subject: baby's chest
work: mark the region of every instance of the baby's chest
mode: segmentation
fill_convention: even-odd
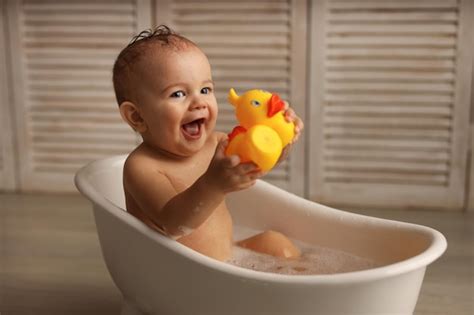
[[[168,173],[168,177],[176,190],[179,192],[183,191],[191,186],[205,171],[200,169],[181,169],[175,168]]]
[[[186,189],[198,180],[198,178],[204,174],[208,168],[212,155],[208,152],[200,152],[194,159],[183,162],[175,163],[166,165],[166,173],[168,177],[171,181],[173,185],[179,192]]]

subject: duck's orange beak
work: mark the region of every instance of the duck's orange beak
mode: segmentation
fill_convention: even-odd
[[[268,109],[267,116],[270,117],[274,116],[277,113],[281,111],[285,108],[285,104],[284,103],[277,94],[272,94],[272,95],[269,101],[268,102]]]

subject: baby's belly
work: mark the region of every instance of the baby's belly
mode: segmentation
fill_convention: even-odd
[[[232,248],[232,219],[224,201],[203,224],[193,232],[186,236],[182,237],[177,241],[205,255],[220,260],[225,260],[231,258]]]

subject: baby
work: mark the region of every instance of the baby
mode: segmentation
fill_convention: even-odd
[[[206,56],[193,42],[173,32],[164,25],[152,31],[142,31],[119,55],[113,68],[113,81],[116,96],[122,118],[136,131],[140,133],[143,141],[128,157],[124,166],[123,181],[127,211],[152,228],[205,255],[223,261],[231,258],[233,242],[232,235],[232,219],[226,206],[225,199],[226,194],[251,187],[263,174],[254,163],[241,163],[238,156],[225,156],[224,151],[228,142],[225,134],[214,131],[218,110],[209,62]],[[300,255],[299,251],[285,235],[275,231],[267,231],[248,239],[240,241],[238,245],[260,252],[281,257],[294,258]],[[295,122],[297,136],[303,128],[303,124],[290,108],[286,110],[287,119]]]

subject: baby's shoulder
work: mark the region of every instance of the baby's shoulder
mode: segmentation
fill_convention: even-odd
[[[151,170],[160,170],[160,161],[154,158],[145,150],[139,146],[133,151],[129,155],[126,159],[124,166],[124,176],[128,176],[133,175],[137,176],[146,175]]]

